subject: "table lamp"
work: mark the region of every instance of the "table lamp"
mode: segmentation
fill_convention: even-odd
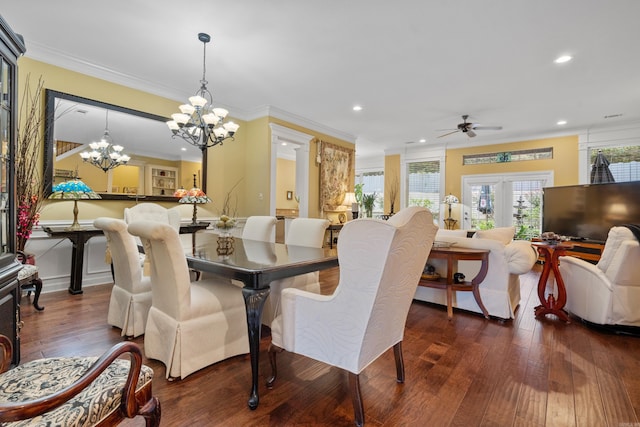
[[[67,231],[78,231],[83,229],[78,222],[78,209],[77,200],[93,199],[101,199],[100,195],[96,193],[82,181],[76,178],[59,184],[54,186],[52,190],[52,194],[47,198],[53,200],[74,200],[74,206],[73,211],[74,217],[72,225],[66,228]]]
[[[448,218],[444,219],[445,228],[449,230],[453,230],[455,226],[458,221],[452,217],[452,205],[460,202],[457,197],[449,193],[444,199],[443,203],[448,205]]]
[[[193,204],[193,208],[192,225],[198,224],[197,219],[197,204],[211,203],[211,200],[201,189],[197,187],[196,180],[196,174],[194,174],[194,184],[193,188],[188,191],[180,198],[179,203],[189,203]],[[178,194],[179,190],[173,195]]]
[[[355,197],[355,193],[351,192],[346,192],[344,200],[342,204],[348,207],[351,206],[352,216],[353,219],[357,219],[359,213],[358,204]]]

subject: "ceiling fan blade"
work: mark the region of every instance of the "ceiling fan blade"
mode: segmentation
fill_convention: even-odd
[[[474,130],[469,129],[466,133],[468,137],[475,137],[476,135],[476,133],[472,131]]]
[[[459,130],[456,130],[439,136],[436,138],[441,138],[455,133],[459,132]]]
[[[474,125],[472,128],[475,130],[502,130],[502,126],[490,126]]]

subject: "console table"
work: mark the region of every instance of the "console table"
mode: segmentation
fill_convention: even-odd
[[[429,259],[445,259],[447,262],[447,274],[446,278],[432,279],[428,279],[423,275],[419,282],[419,286],[422,286],[446,290],[448,320],[452,319],[453,309],[452,310],[453,291],[469,291],[473,292],[474,297],[485,318],[489,320],[489,314],[481,299],[479,291],[479,286],[486,276],[488,269],[488,261],[490,250],[486,249],[475,249],[459,247],[433,247],[430,252]],[[469,260],[481,261],[481,266],[479,271],[475,277],[470,281],[465,281],[461,283],[454,283],[454,275],[457,271],[458,261]]]
[[[59,238],[68,238],[73,244],[72,254],[71,275],[69,293],[74,294],[82,294],[82,279],[83,271],[84,249],[85,244],[91,237],[103,235],[103,231],[95,228],[91,228],[76,230],[67,230],[66,227],[43,227],[43,229],[50,237]]]
[[[573,244],[565,243],[551,244],[543,242],[532,242],[532,244],[537,250],[544,260],[544,266],[538,284],[538,296],[542,304],[534,308],[536,317],[548,315],[549,314],[555,315],[569,324],[570,320],[564,308],[567,298],[566,289],[558,267],[559,262],[558,258],[564,255],[573,248]],[[557,287],[557,299],[552,292],[545,296],[546,292],[547,282],[551,272],[553,272]]]

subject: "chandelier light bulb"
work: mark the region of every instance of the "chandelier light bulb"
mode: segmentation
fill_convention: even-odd
[[[194,113],[195,111],[195,107],[192,105],[188,104],[184,104],[179,106],[180,111],[184,114],[190,115]]]

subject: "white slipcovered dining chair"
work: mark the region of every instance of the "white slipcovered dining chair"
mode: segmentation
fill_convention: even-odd
[[[209,365],[236,355],[249,353],[249,348],[245,304],[241,291],[226,280],[212,278],[191,282],[186,258],[181,246],[177,230],[166,224],[151,221],[137,222],[130,223],[128,229],[130,233],[141,238],[150,260],[152,286],[152,304],[145,329],[144,349],[146,357],[159,360],[165,364],[167,378],[183,378],[196,371]]]
[[[268,379],[267,386],[272,387],[277,375],[276,354],[284,349],[348,371],[351,395],[357,425],[364,424],[364,411],[360,391],[359,374],[389,348],[394,347],[397,381],[404,382],[404,368],[401,345],[407,316],[416,288],[430,252],[437,228],[433,223],[431,212],[424,208],[410,207],[402,210],[388,220],[360,219],[345,223],[338,242],[338,253],[340,270],[339,283],[332,295],[317,295],[297,289],[287,288],[282,291],[281,312],[272,323],[269,353],[273,375]]]
[[[124,209],[124,221],[129,224],[135,221],[155,221],[171,225],[176,231],[179,231],[181,219],[180,210],[178,206],[169,209],[154,203],[146,202],[134,205],[133,207]]]
[[[566,310],[588,322],[604,325],[640,326],[640,249],[640,244],[629,228],[622,226],[610,228],[600,261],[595,265],[583,260],[569,256],[563,256],[559,258],[559,269],[564,282],[567,294]]]
[[[135,221],[155,221],[168,224],[178,232],[180,228],[181,219],[179,207],[174,207],[168,209],[155,203],[146,202],[134,205],[133,207],[124,209],[124,220],[127,225]],[[148,266],[144,265],[149,261],[142,252],[139,256],[140,262],[143,267],[145,275],[148,275]],[[136,236],[136,242],[139,246],[143,246],[141,240]]]
[[[242,231],[242,239],[254,240],[275,243],[275,229],[277,221],[277,218],[273,216],[249,216],[246,221]]]
[[[269,326],[280,311],[280,296],[282,289],[292,287],[319,294],[321,290],[319,279],[319,272],[315,271],[292,277],[273,281],[270,284],[270,294],[264,304],[262,318],[262,324]],[[296,218],[291,221],[285,239],[285,244],[292,246],[301,246],[319,248],[323,247],[325,232],[330,223],[327,219],[307,218]]]
[[[122,336],[135,337],[144,334],[146,322],[152,299],[150,278],[143,276],[139,258],[139,252],[134,236],[128,233],[126,223],[121,219],[101,217],[94,220],[93,226],[104,231],[114,271],[114,285],[112,289],[109,306],[107,322],[111,325],[120,328]]]

